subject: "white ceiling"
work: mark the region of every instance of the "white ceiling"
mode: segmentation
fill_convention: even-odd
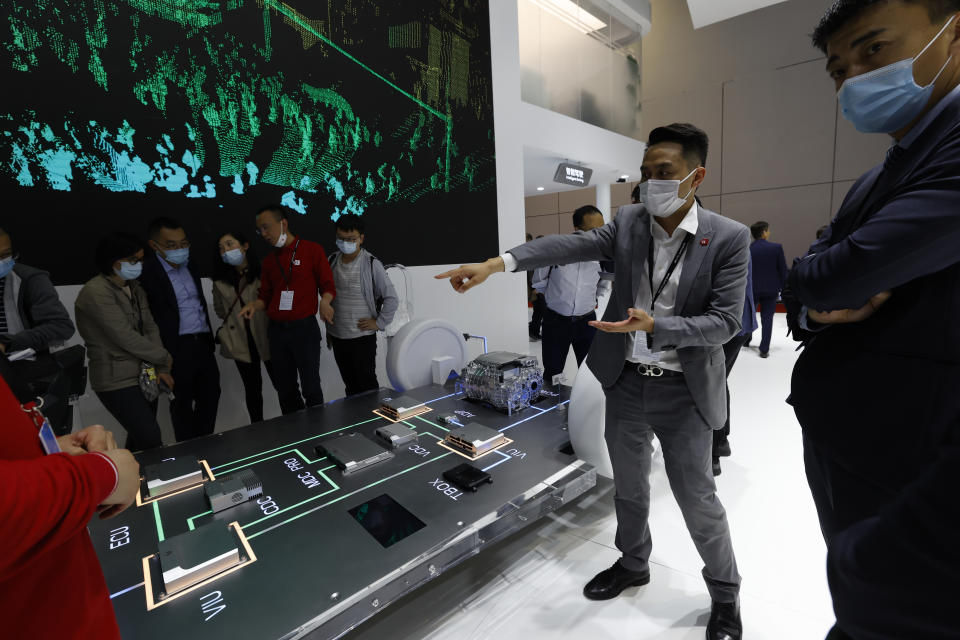
[[[696,29],[750,12],[787,1],[785,0],[687,0],[694,27]]]
[[[629,176],[628,181],[637,180],[639,176],[639,169],[643,157],[638,158],[635,167],[615,167],[598,162],[593,162],[586,158],[559,155],[553,152],[524,146],[524,186],[525,196],[539,195],[558,192],[575,190],[582,187],[570,186],[554,182],[553,177],[558,165],[562,162],[569,162],[589,167],[593,172],[589,186],[614,183],[620,176],[625,174]],[[537,187],[544,187],[544,191],[538,191]]]

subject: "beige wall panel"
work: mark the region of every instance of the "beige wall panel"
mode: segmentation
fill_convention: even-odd
[[[668,96],[653,98],[642,103],[644,139],[647,139],[651,130],[657,127],[677,122],[688,122],[704,130],[710,139],[710,146],[707,163],[707,176],[699,191],[699,195],[719,195],[721,187],[721,168],[723,129],[723,86],[717,83],[698,87],[688,91]]]
[[[859,132],[848,121],[838,114],[836,146],[836,163],[834,175],[834,179],[842,181],[855,180],[870,169],[883,162],[892,141],[891,137],[885,134],[864,134]]]
[[[581,189],[559,192],[559,197],[558,212],[569,211],[571,212],[581,206],[588,205],[596,205],[597,199],[596,186]]]
[[[551,214],[555,214],[559,212],[559,193],[547,194],[525,197],[525,211],[527,217],[534,216],[539,216]]]
[[[726,84],[724,95],[723,193],[807,185],[832,181],[836,100],[832,87],[824,81],[822,60],[777,71],[752,75]]]
[[[760,220],[770,222],[772,235],[771,240],[783,244],[788,264],[792,263],[793,258],[804,255],[814,240],[816,230],[825,223],[829,215],[832,184],[819,185],[742,193],[723,196],[723,211],[724,215],[748,225]]]
[[[559,232],[559,216],[555,214],[551,215],[530,217],[526,217],[526,232],[531,234],[535,238],[540,235],[544,235],[555,234]]]

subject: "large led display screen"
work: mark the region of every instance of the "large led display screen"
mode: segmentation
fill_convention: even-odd
[[[367,223],[367,246],[386,261],[417,265],[482,260],[498,251],[487,1],[392,0],[12,0],[4,3],[2,70],[4,97],[0,106],[0,183],[6,196],[1,226],[11,232],[23,262],[49,270],[58,284],[82,282],[93,274],[93,249],[100,234],[117,229],[145,237],[148,221],[163,214],[181,220],[193,244],[191,259],[206,276],[213,263],[216,236],[231,229],[253,236],[255,210],[262,205],[280,201],[294,213],[291,228],[296,233],[332,248],[335,218],[345,213],[360,213]],[[261,255],[270,248],[253,240]]]

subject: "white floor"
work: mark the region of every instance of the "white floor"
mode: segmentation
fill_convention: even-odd
[[[620,556],[614,545],[613,486],[607,479],[577,502],[451,570],[388,608],[346,636],[352,640],[399,639],[480,640],[573,638],[591,640],[630,638],[658,640],[690,640],[703,638],[710,602],[700,572],[702,566],[667,485],[662,459],[654,461],[650,525],[655,543],[651,560],[652,581],[648,586],[627,590],[618,598],[601,604],[582,597],[582,585]],[[796,344],[786,338],[784,317],[778,316],[769,359],[760,359],[756,347],[743,350],[730,379],[732,398],[732,458],[723,458],[723,473],[718,479],[718,494],[726,507],[743,582],[741,600],[746,640],[821,640],[833,622],[824,569],[825,550],[803,473],[800,432],[791,408],[785,404]],[[566,374],[573,381],[576,369],[571,353]],[[539,343],[531,343],[531,353],[539,355]]]

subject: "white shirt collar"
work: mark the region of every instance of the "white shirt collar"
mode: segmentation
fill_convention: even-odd
[[[698,213],[699,207],[695,200],[692,206],[676,229],[685,231],[692,235],[696,235],[699,225]],[[652,232],[655,238],[662,240],[668,239],[666,232],[655,220],[651,214],[650,221]],[[676,238],[676,232],[670,238]]]

